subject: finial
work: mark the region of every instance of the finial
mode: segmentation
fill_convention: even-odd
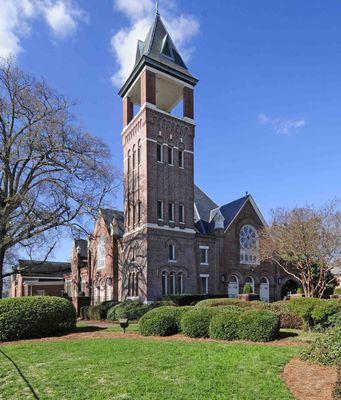
[[[157,0],[156,3],[156,15],[159,15],[158,4]]]
[[[246,196],[250,195],[249,194],[248,190],[247,192],[246,190]]]

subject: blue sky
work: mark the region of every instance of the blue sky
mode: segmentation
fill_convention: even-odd
[[[197,184],[220,205],[244,195],[246,190],[250,192],[267,219],[272,208],[311,204],[320,205],[340,195],[341,157],[341,1],[223,0],[199,1],[190,0],[182,1],[160,1],[160,10],[180,50],[186,56],[188,68],[199,80],[195,93],[196,140],[195,145],[195,179]],[[143,34],[154,13],[154,2],[150,0],[78,0],[12,0],[0,8],[0,55],[12,52],[23,69],[47,80],[49,84],[78,103],[75,110],[84,126],[94,134],[102,137],[112,149],[113,162],[118,168],[122,165],[121,139],[121,102],[118,94],[118,85],[128,71],[135,48],[136,36]],[[65,240],[54,256],[63,259],[69,258],[69,243]],[[114,207],[122,208],[120,194]]]

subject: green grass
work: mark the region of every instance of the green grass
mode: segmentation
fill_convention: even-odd
[[[34,342],[23,344],[16,344],[0,347],[0,400],[28,400],[32,399],[49,400],[99,400],[114,399],[137,400],[202,400],[226,399],[233,400],[294,400],[280,378],[280,374],[285,363],[298,352],[297,348],[241,344],[232,344],[209,342],[186,342],[182,341],[138,339],[132,340],[126,339],[96,339],[48,342]]]

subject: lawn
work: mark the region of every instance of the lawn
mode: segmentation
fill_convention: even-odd
[[[226,399],[231,400],[286,400],[293,399],[280,377],[284,364],[298,352],[297,348],[234,343],[196,342],[189,342],[170,340],[128,339],[105,339],[71,340],[51,342],[36,342],[0,346],[0,400],[28,400],[32,399],[49,400],[98,400],[115,399],[138,400],[174,400]]]

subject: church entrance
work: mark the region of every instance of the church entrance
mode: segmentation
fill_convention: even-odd
[[[269,282],[267,278],[263,277],[261,280],[260,287],[260,300],[262,301],[269,302]]]
[[[235,298],[239,293],[239,282],[237,277],[233,275],[233,276],[230,277],[228,285],[228,297],[231,298]]]

